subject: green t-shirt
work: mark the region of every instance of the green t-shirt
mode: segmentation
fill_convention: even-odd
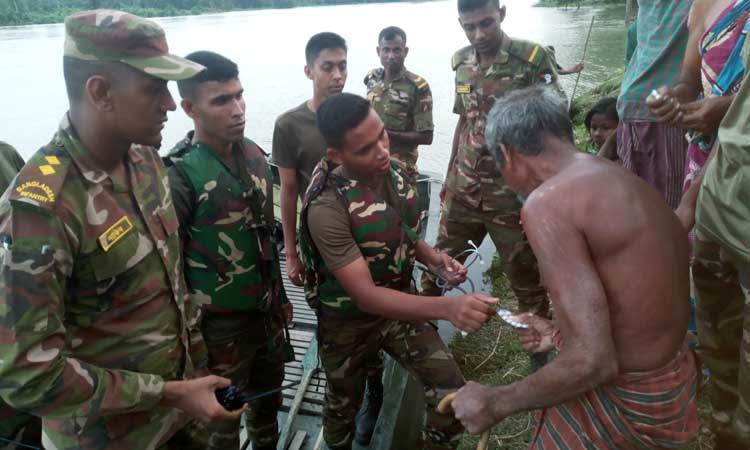
[[[327,146],[323,137],[317,127],[316,114],[307,107],[307,101],[302,104],[282,114],[276,121],[273,134],[272,153],[272,162],[282,168],[292,169],[296,170],[299,196],[303,198],[313,171],[318,162],[325,156]]]
[[[719,131],[720,146],[715,156],[707,168],[698,201],[696,215],[696,225],[699,230],[724,246],[738,258],[746,262],[750,262],[750,140],[750,78],[746,75],[741,87],[721,124]],[[743,48],[743,58],[746,68],[750,65],[748,60],[750,39]]]
[[[14,147],[0,140],[0,194],[6,190],[12,180],[24,165],[25,163],[23,159]]]

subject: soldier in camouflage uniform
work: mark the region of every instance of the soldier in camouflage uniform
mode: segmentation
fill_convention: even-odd
[[[34,447],[40,447],[41,429],[41,421],[37,418],[26,413],[15,410],[0,400],[0,449],[12,449],[19,448],[3,440],[9,440]],[[24,164],[24,160],[14,147],[0,140],[0,190],[4,191]]]
[[[455,255],[466,249],[468,239],[480,244],[488,232],[503,260],[503,266],[519,304],[519,309],[547,317],[549,304],[545,290],[541,287],[536,260],[520,226],[520,212],[521,204],[516,195],[506,184],[485,145],[484,132],[486,117],[497,98],[509,91],[537,84],[555,84],[557,79],[553,61],[542,46],[505,35],[500,27],[505,15],[505,7],[499,8],[497,0],[458,0],[460,22],[471,44],[455,53],[452,60],[452,66],[455,73],[455,97],[454,112],[460,116],[454,136],[453,149],[446,177],[438,238],[436,244],[437,249]],[[427,274],[422,278],[423,293],[436,296],[439,292],[432,277]]]
[[[185,58],[207,67],[205,71],[190,79],[178,82],[183,110],[194,120],[195,130],[174,147],[165,161],[184,246],[185,276],[191,299],[202,307],[202,330],[209,354],[209,369],[214,373],[228,378],[245,393],[252,395],[280,387],[284,373],[283,351],[285,347],[284,326],[292,312],[281,283],[278,255],[273,234],[274,229],[272,176],[264,153],[255,143],[244,137],[245,105],[237,64],[216,53],[202,51],[190,54]],[[277,415],[282,396],[278,393],[252,402],[246,417],[247,428],[255,450],[275,449],[278,438]],[[210,423],[208,448],[212,450],[237,450],[239,446],[239,421]],[[282,308],[289,316],[282,316]]]
[[[167,112],[175,108],[166,80],[192,77],[203,67],[169,54],[163,30],[153,22],[120,11],[100,10],[79,13],[66,19],[64,70],[70,106],[51,142],[32,156],[0,201],[0,235],[2,260],[0,310],[0,396],[11,406],[43,418],[42,444],[48,449],[200,449],[186,425],[192,417],[203,421],[235,419],[239,414],[226,411],[216,402],[214,389],[229,385],[231,380],[205,375],[206,349],[198,327],[197,308],[189,301],[183,275],[177,220],[170,195],[166,171],[153,146],[158,146]]]
[[[718,142],[712,150],[704,170],[694,182],[701,186],[697,204],[687,206],[685,215],[690,219],[695,218],[695,238],[692,271],[696,303],[696,319],[698,335],[698,352],[710,373],[711,430],[715,433],[715,448],[723,450],[745,450],[750,448],[750,234],[750,150],[747,137],[750,117],[750,40],[746,40],[740,56],[746,73],[742,84],[724,118],[718,131]],[[684,225],[690,229],[689,220]]]
[[[404,163],[412,176],[416,177],[417,171],[418,145],[431,145],[433,139],[432,96],[428,82],[421,77],[407,70],[403,65],[409,49],[406,45],[406,33],[399,27],[387,27],[379,33],[377,52],[383,67],[371,70],[365,78],[364,82],[367,87],[367,97],[385,125],[391,144],[391,156]]]
[[[321,361],[328,380],[323,422],[325,441],[332,450],[351,449],[355,416],[362,400],[367,364],[382,348],[421,381],[425,389],[427,421],[423,438],[426,449],[449,449],[457,447],[462,429],[451,416],[437,413],[435,407],[440,399],[465,383],[461,373],[436,331],[427,320],[445,319],[468,331],[476,331],[493,313],[495,300],[480,293],[451,298],[415,296],[411,280],[415,259],[442,273],[453,283],[465,280],[466,269],[447,255],[436,252],[418,237],[420,217],[415,190],[401,164],[389,158],[388,136],[381,120],[365,99],[352,94],[340,94],[327,99],[318,110],[318,125],[328,145],[327,157],[315,169],[300,215],[300,246],[305,267],[306,299],[318,312],[318,333]],[[337,169],[329,170],[329,163],[337,163]]]

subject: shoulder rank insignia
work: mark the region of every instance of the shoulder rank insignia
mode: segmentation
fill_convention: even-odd
[[[472,92],[472,86],[469,84],[457,84],[456,87],[456,93],[461,94],[468,94]]]

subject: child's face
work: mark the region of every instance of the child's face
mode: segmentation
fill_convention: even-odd
[[[618,122],[603,114],[594,114],[591,118],[591,125],[589,131],[591,138],[597,149],[601,148],[608,137],[616,131],[618,124]]]

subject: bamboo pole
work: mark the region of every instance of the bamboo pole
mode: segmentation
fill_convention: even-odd
[[[584,48],[582,57],[581,62],[585,63],[586,56],[589,43],[595,19],[595,16],[592,16],[588,33]],[[575,84],[573,92],[571,96],[569,109],[572,107],[573,101],[575,97],[577,89],[580,79],[582,71],[579,71],[577,75]]]

